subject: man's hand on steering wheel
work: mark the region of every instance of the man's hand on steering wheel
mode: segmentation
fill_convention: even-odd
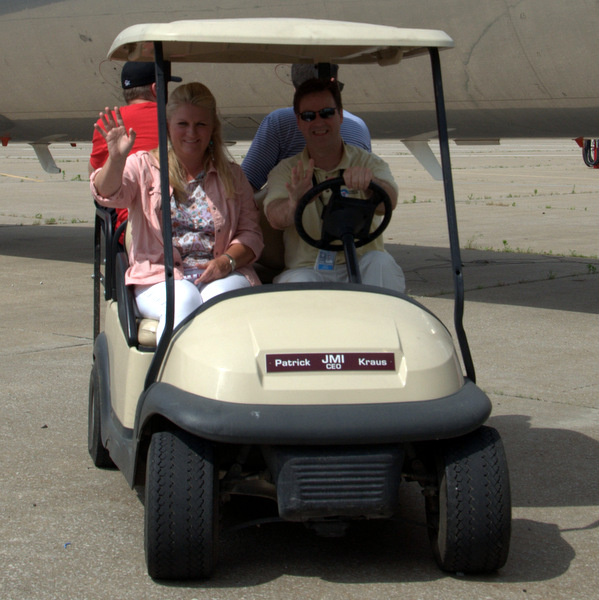
[[[372,170],[366,167],[354,166],[355,167],[350,167],[344,171],[343,176],[345,182],[348,189],[359,190],[366,193],[366,197],[370,198],[373,193],[369,186],[372,181],[379,184],[375,179]],[[385,213],[385,206],[381,203],[376,208],[375,213],[380,215]]]
[[[368,191],[370,182],[373,180],[373,175],[372,170],[366,167],[353,166],[344,170],[343,174],[343,178],[348,189],[351,190]]]

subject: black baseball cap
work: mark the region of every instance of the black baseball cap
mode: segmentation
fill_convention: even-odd
[[[155,73],[155,66],[153,62],[126,62],[122,69],[121,76],[121,80],[122,88],[125,89],[149,85],[156,82]],[[168,81],[181,82],[183,78],[171,76]]]

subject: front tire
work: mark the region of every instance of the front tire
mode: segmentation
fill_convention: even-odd
[[[506,458],[500,436],[495,429],[483,426],[471,433],[456,439],[440,442],[435,454],[438,486],[436,493],[429,495],[426,500],[426,512],[430,540],[435,558],[440,568],[449,572],[469,574],[491,573],[504,566],[508,556],[511,530],[511,503],[509,477]]]
[[[182,431],[165,431],[156,433],[152,436],[148,454],[145,491],[145,550],[148,573],[153,579],[185,580],[206,578],[211,574],[215,562],[218,529],[217,500],[217,475],[212,444],[207,441]]]

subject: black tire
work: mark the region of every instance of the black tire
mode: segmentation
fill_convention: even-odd
[[[144,528],[146,561],[149,575],[154,579],[167,580],[190,580],[204,579],[211,574],[216,558],[218,528],[217,493],[217,469],[214,464],[214,451],[211,443],[182,431],[157,432],[152,436],[148,454],[145,491],[145,521]]]
[[[114,463],[110,457],[108,450],[103,446],[101,434],[102,430],[101,417],[99,377],[95,361],[90,374],[88,408],[88,450],[94,465],[99,468],[115,468]]]
[[[426,498],[426,510],[429,535],[436,561],[442,570],[455,573],[474,574],[491,573],[504,566],[508,556],[511,531],[511,501],[508,469],[502,442],[496,429],[484,426],[467,435],[456,439],[440,442],[436,454],[438,491]]]

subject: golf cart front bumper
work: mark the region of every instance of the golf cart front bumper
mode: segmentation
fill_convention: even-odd
[[[486,421],[491,412],[491,401],[472,381],[466,380],[462,388],[454,394],[436,399],[412,402],[329,405],[275,405],[231,403],[204,398],[179,389],[167,383],[155,383],[148,389],[140,403],[136,421],[136,435],[139,440],[155,418],[164,419],[197,436],[217,442],[236,444],[317,445],[398,443],[453,438],[473,431]]]

